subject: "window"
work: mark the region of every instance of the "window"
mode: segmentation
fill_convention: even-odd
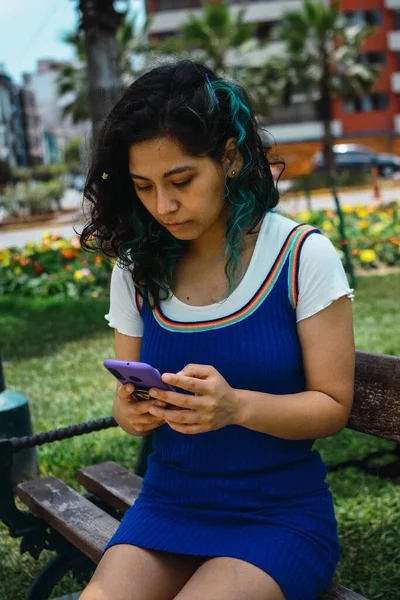
[[[381,26],[383,23],[383,15],[382,10],[367,10],[365,11],[364,12],[364,19],[366,24],[373,26]]]
[[[394,28],[395,30],[399,30],[400,28],[400,12],[399,10],[395,10],[397,11],[394,11]]]
[[[376,27],[383,25],[383,15],[382,10],[357,10],[355,11],[345,11],[343,15],[346,21],[349,26],[362,25],[368,25]]]
[[[386,93],[382,93],[378,92],[364,97],[346,100],[343,104],[343,111],[346,113],[350,113],[367,112],[377,110],[384,110],[388,108],[389,104],[389,95]]]
[[[362,57],[367,63],[371,65],[380,67],[384,67],[386,63],[386,56],[385,52],[377,51],[372,51],[370,52],[366,52]]]

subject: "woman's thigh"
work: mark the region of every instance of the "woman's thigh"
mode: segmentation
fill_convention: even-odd
[[[100,562],[91,580],[80,597],[81,600],[172,600],[187,582],[204,559],[190,556],[185,556],[143,549],[136,546],[122,544],[113,546],[107,550]]]
[[[220,557],[207,560],[197,570],[178,594],[174,600],[212,600],[216,598],[220,600],[285,600],[285,597],[277,583],[266,573],[254,565],[238,559],[225,557]]]

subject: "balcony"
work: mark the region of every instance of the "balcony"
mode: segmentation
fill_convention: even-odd
[[[394,116],[394,129],[396,133],[400,134],[400,114],[398,114]]]
[[[399,9],[400,9],[400,0],[385,0],[384,3],[385,8],[394,10]]]
[[[400,31],[392,31],[388,32],[388,46],[390,50],[395,51],[395,52],[400,51]]]
[[[400,72],[396,72],[391,74],[391,88],[393,92],[398,93],[400,94]]]
[[[235,16],[244,7],[246,11],[244,17],[244,21],[248,23],[256,23],[280,20],[284,12],[301,8],[302,4],[302,0],[266,0],[254,1],[248,2],[236,2],[232,7],[232,11]],[[152,21],[149,30],[150,34],[160,34],[177,31],[187,20],[189,13],[199,16],[202,12],[201,9],[178,9],[174,10],[161,10],[152,14]]]

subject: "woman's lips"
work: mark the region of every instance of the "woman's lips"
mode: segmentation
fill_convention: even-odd
[[[168,223],[162,222],[162,225],[166,228],[172,231],[178,230],[188,224],[191,221],[186,221],[182,222],[178,222]]]

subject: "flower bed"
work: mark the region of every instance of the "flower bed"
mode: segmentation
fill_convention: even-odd
[[[57,234],[46,233],[41,244],[29,243],[21,250],[13,248],[0,249],[0,294],[16,293],[25,296],[47,296],[61,294],[73,297],[89,295],[93,297],[107,296],[109,289],[109,279],[114,261],[81,249],[78,237],[74,237],[70,240],[63,239]],[[342,207],[345,218],[346,233],[349,240],[355,267],[366,271],[386,267],[400,267],[400,214],[398,202],[389,205],[373,206]],[[306,222],[315,226],[331,240],[342,257],[341,240],[338,230],[339,218],[331,209],[313,212],[305,211],[287,215],[299,222]]]
[[[114,261],[81,249],[79,240],[76,236],[69,240],[64,239],[58,234],[45,233],[41,244],[29,242],[22,250],[14,248],[0,249],[0,294],[12,293],[24,296],[48,296],[61,294],[71,297],[90,295],[94,298],[107,295],[109,287],[109,279]]]
[[[400,267],[400,216],[399,203],[394,202],[390,204],[374,206],[356,206],[342,205],[342,211],[344,215],[346,236],[348,240],[355,267],[360,270],[369,271],[383,267]],[[314,212],[304,211],[287,215],[299,222],[306,222],[316,227],[333,242],[343,260],[342,245],[339,230],[339,217],[333,210],[322,210]]]

